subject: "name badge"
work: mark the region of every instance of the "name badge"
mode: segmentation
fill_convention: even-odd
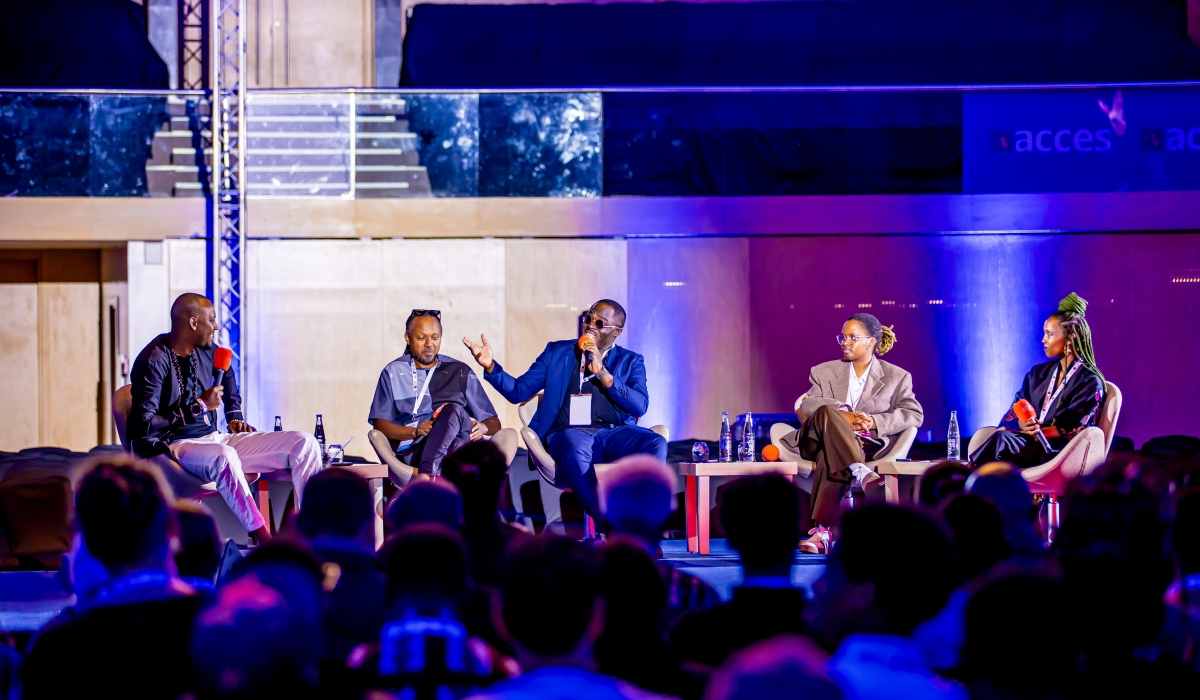
[[[590,393],[579,395],[571,395],[569,407],[569,424],[572,426],[590,426],[592,423],[592,395]]]

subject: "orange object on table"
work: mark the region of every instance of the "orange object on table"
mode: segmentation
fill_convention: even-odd
[[[780,450],[773,444],[769,444],[763,448],[762,455],[764,460],[773,462],[780,460]]]

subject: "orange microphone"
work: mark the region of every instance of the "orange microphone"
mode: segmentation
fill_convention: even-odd
[[[231,349],[223,347],[218,347],[214,353],[213,366],[214,364],[213,383],[214,386],[221,384],[224,376],[230,367],[233,354]]]
[[[762,456],[765,461],[771,462],[778,461],[781,455],[779,449],[773,444],[767,444],[762,451]]]
[[[577,344],[580,349],[588,360],[590,362],[592,358],[591,357],[592,351],[587,350],[585,346],[591,344],[594,349],[596,346],[595,339],[585,333],[579,340]]]
[[[1027,399],[1021,399],[1013,405],[1013,411],[1020,422],[1027,422],[1036,418],[1037,414],[1033,405]],[[1035,435],[1048,454],[1054,452],[1047,438],[1040,427],[1037,427]]]

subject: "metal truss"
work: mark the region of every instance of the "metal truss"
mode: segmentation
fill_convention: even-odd
[[[212,106],[213,162],[208,264],[210,295],[216,307],[222,342],[233,350],[245,412],[246,408],[246,393],[244,353],[245,339],[243,320],[245,280],[244,251],[244,167],[245,153],[244,124],[245,96],[243,86],[246,62],[245,39],[241,21],[245,16],[246,0],[209,0],[212,4],[211,24]]]
[[[211,0],[177,0],[178,40],[177,66],[178,84],[179,89],[209,89],[210,69],[210,50],[209,11]]]

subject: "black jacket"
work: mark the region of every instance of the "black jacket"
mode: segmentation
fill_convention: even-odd
[[[1057,399],[1050,407],[1042,424],[1057,428],[1059,435],[1049,439],[1053,447],[1060,449],[1067,444],[1074,435],[1084,428],[1096,425],[1100,408],[1104,400],[1106,389],[1104,379],[1077,361],[1079,368],[1066,383]],[[1052,360],[1035,366],[1027,373],[1013,400],[1013,404],[1022,399],[1027,399],[1040,414],[1043,400],[1051,388],[1051,380],[1059,361]],[[1019,423],[1011,406],[999,426],[1019,432]]]
[[[158,336],[141,351],[133,364],[131,378],[133,404],[127,427],[127,437],[133,453],[146,458],[168,452],[167,447],[178,435],[186,425],[203,420],[206,412],[194,398],[188,401],[181,397],[178,377],[172,360],[167,333]],[[240,394],[236,382],[236,367],[231,367],[222,380],[224,389],[223,403],[227,420],[243,419]],[[215,346],[196,349],[200,384],[206,389],[213,385],[213,358]],[[207,412],[215,429],[215,411]]]

